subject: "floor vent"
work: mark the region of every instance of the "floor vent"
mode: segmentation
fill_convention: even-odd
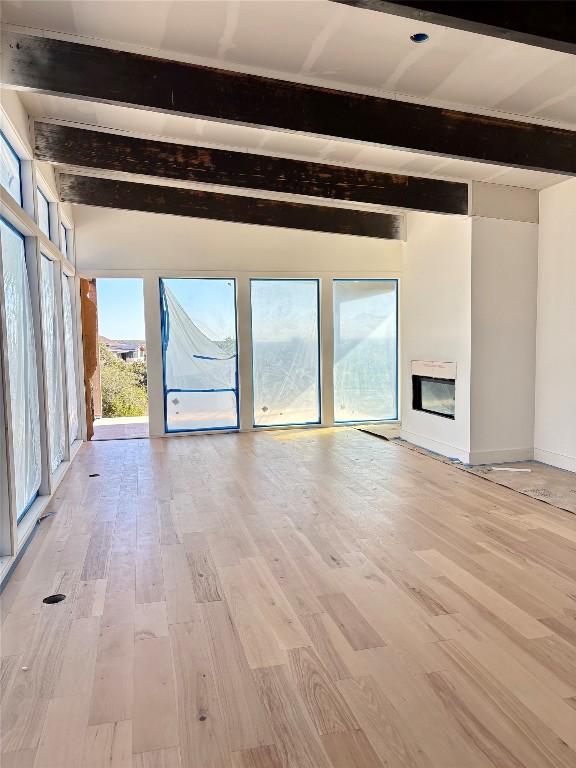
[[[43,603],[48,604],[55,604],[63,601],[67,597],[63,594],[55,594],[47,596],[43,599]]]

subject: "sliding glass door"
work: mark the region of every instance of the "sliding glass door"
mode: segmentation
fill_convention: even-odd
[[[179,278],[160,280],[163,356],[165,426],[167,432],[225,429],[239,428],[236,311],[236,288],[234,279],[206,278]]]
[[[276,426],[320,423],[319,299],[319,281],[315,279],[252,279],[251,285],[252,340],[254,403],[254,426]]]
[[[2,248],[3,280],[9,391],[9,398],[14,474],[14,485],[17,519],[21,519],[37,495],[41,480],[41,456],[39,403],[36,361],[36,348],[31,301],[26,263],[24,238],[6,222],[0,220]]]
[[[397,280],[334,280],[334,405],[336,422],[347,422],[393,420],[398,418],[397,377]]]

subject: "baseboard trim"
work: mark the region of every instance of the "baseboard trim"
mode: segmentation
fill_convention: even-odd
[[[454,458],[466,464],[469,463],[469,452],[456,447],[450,444],[435,440],[422,435],[405,430],[401,430],[400,437],[408,442],[418,446],[442,455],[448,458]]]
[[[532,446],[528,446],[523,448],[502,449],[492,450],[471,451],[469,457],[469,464],[473,465],[492,464],[517,462],[534,460],[534,452]]]
[[[573,472],[576,472],[576,457],[566,455],[534,447],[534,459],[537,461],[554,466],[558,468]]]

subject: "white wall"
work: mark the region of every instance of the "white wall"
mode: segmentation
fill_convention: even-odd
[[[471,295],[471,220],[465,217],[447,216],[411,212],[407,217],[407,241],[404,260],[401,313],[402,365],[402,436],[412,442],[443,454],[467,462],[470,448],[470,422]],[[412,410],[411,360],[431,360],[455,362],[457,366],[456,397],[456,419],[452,420]]]
[[[488,218],[474,218],[472,222],[472,360],[471,369],[470,464],[531,459],[533,452],[535,352],[538,228],[536,224]]]
[[[468,463],[482,463],[532,458],[533,443],[537,261],[537,224],[480,217],[467,218],[415,213],[408,214],[402,298],[402,435],[406,440]],[[452,420],[412,410],[411,364],[413,360],[456,362],[456,418]]]
[[[29,118],[25,109],[17,92],[10,89],[0,88],[0,100],[2,107],[2,131],[6,129],[5,121],[10,123],[11,128],[17,136],[16,142],[14,136],[7,136],[13,144],[19,142],[21,146],[15,148],[19,151],[23,149],[23,153],[32,156],[32,144],[30,139],[29,122]]]
[[[540,225],[539,230],[537,352],[536,377],[534,453],[536,459],[576,472],[576,178],[542,191],[540,195]]]
[[[473,181],[470,185],[470,200],[469,213],[474,216],[495,219],[504,219],[513,221],[538,223],[539,195],[537,190]]]
[[[74,206],[74,218],[77,230],[77,263],[79,270],[86,274],[101,271],[134,270],[141,274],[147,270],[170,269],[176,270],[263,271],[269,272],[286,271],[303,272],[340,271],[348,273],[365,272],[397,272],[401,269],[403,242],[379,239],[206,220],[167,215],[80,206]]]

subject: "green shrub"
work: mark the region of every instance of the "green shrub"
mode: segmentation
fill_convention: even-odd
[[[102,398],[102,416],[107,417],[139,416],[147,414],[148,402],[146,384],[146,364],[141,362],[133,363],[127,363],[109,351],[105,344],[100,343],[99,347],[100,355],[100,367]]]

